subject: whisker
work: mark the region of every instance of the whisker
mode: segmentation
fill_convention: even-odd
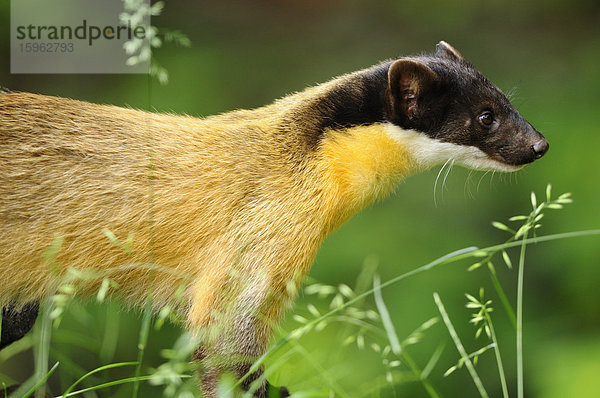
[[[476,191],[479,192],[479,188],[481,183],[483,179],[489,172],[489,170],[487,170],[481,177],[479,180],[478,184],[477,185]]]
[[[455,163],[455,161],[453,158],[447,169],[442,183],[442,197],[443,195],[444,189],[446,182],[448,176]]]
[[[516,98],[518,95],[518,90],[519,90],[518,86],[512,86],[505,94],[505,95],[509,101],[513,102]]]
[[[469,198],[474,198],[471,188],[472,179],[473,171],[474,170],[470,169],[466,179],[465,182],[463,190],[466,197],[467,196]]]
[[[437,187],[438,181],[443,171],[446,167],[450,161],[450,159],[448,159],[442,166],[439,171],[435,180],[434,185],[434,192],[433,190],[434,198],[434,204],[437,208]]]

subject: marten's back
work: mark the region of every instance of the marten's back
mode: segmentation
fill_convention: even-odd
[[[206,269],[207,265],[231,264],[240,244],[238,236],[252,217],[248,209],[257,207],[258,202],[272,199],[278,188],[292,190],[293,170],[273,170],[289,167],[289,156],[275,145],[266,143],[273,131],[268,125],[278,121],[260,118],[259,111],[236,112],[206,119],[149,113],[135,110],[25,93],[0,94],[0,278],[3,282],[0,299],[3,303],[12,300],[24,301],[37,298],[56,288],[68,267],[91,271],[98,282],[105,276],[118,281],[121,291],[135,301],[141,301],[146,293],[149,267],[159,267],[155,289],[158,300],[172,298],[174,287],[212,271]],[[133,233],[133,251],[124,250],[107,237],[104,228],[109,229],[122,243]],[[50,260],[44,253],[58,236],[64,241],[58,256]],[[290,176],[290,180],[274,179],[273,175]],[[89,289],[97,287],[97,283],[88,284]]]

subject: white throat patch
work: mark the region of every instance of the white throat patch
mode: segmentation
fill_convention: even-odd
[[[428,169],[437,165],[442,164],[448,161],[452,161],[469,168],[479,170],[491,170],[507,172],[516,171],[522,167],[508,165],[492,159],[477,147],[460,145],[446,142],[442,142],[431,138],[422,133],[412,130],[406,130],[390,123],[385,123],[385,131],[393,138],[403,145],[407,147],[410,153],[414,158],[418,165],[424,169]]]

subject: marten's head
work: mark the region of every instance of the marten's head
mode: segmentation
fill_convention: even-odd
[[[549,145],[544,137],[516,111],[504,94],[460,55],[455,49],[445,42],[437,44],[437,52],[433,55],[404,58],[394,61],[388,69],[388,87],[385,95],[387,106],[386,119],[393,125],[401,127],[398,131],[417,131],[421,137],[419,145],[420,156],[430,164],[452,159],[470,168],[513,171],[540,158],[547,152]]]

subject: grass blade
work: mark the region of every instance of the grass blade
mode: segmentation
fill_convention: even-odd
[[[397,335],[387,308],[383,300],[381,292],[381,286],[380,279],[379,275],[374,275],[373,280],[373,292],[376,305],[381,317],[382,323],[386,332],[393,353],[400,356],[401,350],[401,346]]]
[[[151,321],[152,309],[152,297],[149,292],[143,315],[142,323],[139,336],[138,347],[138,357],[136,363],[135,376],[133,382],[133,388],[132,397],[137,398],[139,390],[139,384],[141,372],[142,363],[144,355],[145,349],[148,339]]]
[[[34,344],[35,368],[35,379],[45,381],[49,373],[48,369],[49,355],[50,341],[52,330],[52,320],[50,315],[54,307],[51,300],[47,300],[46,304],[44,308],[40,325],[35,331],[35,334],[39,344]],[[41,385],[37,385],[36,389],[42,387],[42,393],[45,392],[45,386]]]
[[[32,395],[37,389],[45,384],[50,376],[52,375],[59,365],[59,362],[56,362],[54,366],[39,380],[35,384],[35,385],[28,390],[22,398],[26,398]]]
[[[136,365],[139,363],[135,362],[123,362],[121,363],[115,363],[103,366],[95,369],[87,373],[82,376],[66,390],[63,395],[66,396],[81,382],[88,377],[92,375],[101,371],[118,367]]]
[[[509,398],[508,390],[505,375],[503,364],[500,351],[498,342],[490,315],[487,312],[485,315],[490,330],[491,338],[493,342],[494,346],[494,350],[496,358],[498,370],[502,388],[503,398]]]
[[[468,247],[450,253],[436,259],[424,265],[399,275],[381,284],[380,289],[393,285],[403,280],[432,269],[441,265],[452,263],[472,257],[478,251],[478,247]],[[578,237],[600,235],[600,229],[586,230],[540,236],[533,238],[528,238],[518,242],[510,242],[487,247],[481,250],[489,252],[518,246],[522,244],[539,243]],[[241,385],[243,381],[247,379],[249,375],[259,369],[265,361],[267,357],[278,351],[291,340],[293,331],[287,335],[277,340],[250,368],[246,374],[235,383],[236,387]],[[373,289],[358,295],[309,323],[304,327],[313,327],[320,322],[336,314],[351,305],[374,293]]]
[[[523,363],[523,342],[522,338],[523,318],[523,290],[524,268],[525,251],[527,244],[526,242],[527,238],[527,232],[522,240],[519,262],[517,293],[517,322],[516,339],[517,361],[517,398],[524,398],[524,386]]]
[[[436,390],[431,383],[427,378],[425,371],[421,371],[414,360],[409,354],[407,350],[403,350],[401,356],[404,361],[408,366],[417,379],[419,381],[420,381],[426,391],[431,398],[440,398],[440,394]],[[431,368],[436,364],[432,363]],[[428,363],[428,367],[432,361],[430,359],[430,363]],[[437,361],[435,358],[434,362]],[[439,353],[441,356],[441,351]],[[436,353],[433,354],[436,356]]]
[[[93,391],[118,385],[129,383],[138,383],[141,381],[148,381],[156,377],[153,375],[149,375],[145,376],[133,377],[122,379],[116,380],[91,387],[69,393],[68,395],[62,395],[55,398],[65,398],[83,394],[87,392]],[[177,375],[178,377],[183,378],[188,378],[192,376],[188,375]]]
[[[440,343],[436,349],[428,362],[422,372],[422,376],[423,378],[427,378],[439,360],[443,351],[445,347],[444,343]]]
[[[489,397],[474,367],[472,362],[452,324],[450,319],[437,292],[434,292],[433,296],[436,304],[451,336],[460,354],[462,359],[470,374],[482,398],[489,398]]]
[[[516,317],[512,307],[499,281],[495,272],[491,268],[489,273],[492,280],[493,285],[508,316],[515,330],[516,330],[517,326]]]

